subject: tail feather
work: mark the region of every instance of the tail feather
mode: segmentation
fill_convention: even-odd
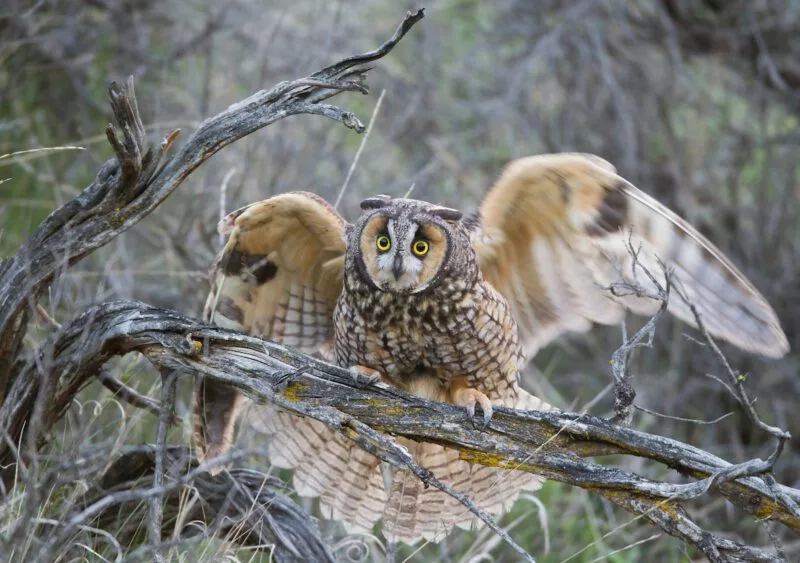
[[[384,534],[389,538],[412,544],[420,540],[440,541],[455,528],[477,528],[483,525],[461,502],[432,486],[427,487],[409,470],[394,470],[388,493],[384,483],[380,460],[356,446],[352,441],[315,420],[299,417],[272,407],[261,406],[252,421],[255,427],[272,436],[268,452],[275,466],[295,469],[294,486],[301,496],[319,496],[323,517],[343,521],[348,531],[368,531],[382,517]],[[399,438],[399,442],[408,448],[419,465],[432,471],[439,480],[450,485],[455,491],[467,495],[483,510],[494,515],[509,509],[522,491],[539,489],[544,478],[527,472],[474,465],[460,459],[458,451],[438,445]],[[552,410],[551,406],[520,389],[516,408],[528,410]]]
[[[305,429],[310,432],[303,437],[289,435],[289,440],[298,441],[305,439],[311,442],[315,440],[315,448],[296,465],[293,484],[300,495],[307,496],[324,496],[327,491],[337,486],[340,473],[345,470],[348,450],[343,438],[322,424],[315,421],[311,422],[305,419],[298,419],[297,428],[294,434],[299,434]]]
[[[346,456],[346,464],[337,476],[337,482],[334,487],[329,487],[321,497],[324,515],[329,518],[342,520],[350,524],[353,529],[369,529],[380,518],[386,503],[386,496],[380,472],[380,460],[361,449],[353,443],[345,443],[346,438],[336,435],[341,445],[336,454],[342,453]]]
[[[484,524],[469,509],[456,499],[433,487],[426,488],[409,470],[396,471],[384,517],[384,534],[389,538],[412,544],[421,539],[440,541],[456,527],[464,529],[479,528]],[[427,461],[447,455],[448,461],[446,466],[433,472],[439,480],[450,485],[455,491],[467,495],[482,510],[492,515],[497,515],[509,509],[522,491],[539,489],[544,481],[542,477],[526,472],[474,465],[459,459],[458,452],[435,444],[418,443],[415,457],[421,466],[428,468]]]
[[[342,520],[350,531],[368,531],[381,516],[388,499],[380,469],[380,460],[357,447],[352,441],[316,420],[296,416],[271,406],[258,406],[250,412],[255,429],[271,436],[268,452],[274,466],[294,469],[293,485],[300,496],[319,497],[323,517]]]
[[[395,471],[388,504],[384,516],[384,533],[387,537],[412,544],[421,539],[438,542],[456,527],[464,529],[479,528],[484,524],[470,510],[457,500],[438,489],[431,487],[425,489],[421,482],[407,470]],[[522,491],[531,491],[539,489],[544,481],[543,477],[527,472],[471,464],[460,459],[458,451],[435,444],[403,440],[419,465],[432,471],[439,480],[450,485],[455,491],[467,495],[483,510],[493,516],[510,509]],[[515,409],[549,411],[554,408],[519,388],[519,397]]]

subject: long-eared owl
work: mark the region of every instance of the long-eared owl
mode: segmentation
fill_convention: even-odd
[[[588,330],[593,323],[618,324],[628,311],[643,315],[653,314],[661,303],[650,298],[608,290],[619,279],[653,293],[666,264],[711,333],[745,350],[777,358],[788,352],[788,342],[770,305],[725,256],[685,221],[617,175],[610,163],[591,155],[559,154],[524,158],[511,163],[472,216],[433,203],[379,196],[363,200],[361,217],[349,225],[321,197],[303,192],[279,195],[232,212],[219,226],[228,239],[214,264],[206,317],[219,325],[258,335],[333,361],[352,370],[354,377],[391,384],[427,398],[459,404],[473,416],[478,409],[489,424],[493,404],[526,409],[548,410],[553,408],[520,388],[517,378],[526,358],[564,332]],[[324,516],[343,520],[349,529],[370,529],[381,517],[386,537],[411,543],[420,538],[439,541],[455,526],[471,526],[474,517],[461,503],[398,469],[386,480],[379,460],[322,423],[268,406],[254,422],[271,435],[269,453],[273,465],[295,469],[294,484],[300,495],[320,496]],[[438,445],[402,440],[419,464],[493,514],[508,508],[523,490],[539,488],[543,478],[525,472],[478,466],[460,460],[457,452]],[[196,385],[195,434],[200,460],[214,457],[229,449],[245,398],[221,383],[199,380]],[[668,302],[668,311],[692,325],[695,318],[686,300],[674,298]]]

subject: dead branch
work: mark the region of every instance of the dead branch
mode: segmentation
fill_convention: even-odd
[[[322,102],[343,91],[367,92],[366,77],[370,63],[386,55],[423,16],[423,11],[409,12],[392,37],[378,49],[344,59],[305,78],[279,84],[270,90],[262,90],[203,122],[173,157],[168,154],[180,131],[173,131],[157,145],[148,141],[135,96],[132,77],[122,86],[112,82],[107,94],[117,126],[108,125],[105,133],[116,155],[102,166],[93,183],[68,203],[48,215],[13,257],[0,260],[0,418],[19,427],[2,427],[4,479],[14,472],[26,491],[10,539],[0,534],[0,553],[26,535],[48,494],[47,486],[60,481],[57,474],[40,466],[39,446],[48,440],[52,428],[63,416],[78,390],[91,380],[83,377],[65,378],[52,362],[60,354],[53,349],[25,359],[22,346],[33,311],[43,314],[36,297],[70,266],[139,222],[167,198],[193,171],[224,147],[287,116],[302,114],[323,115],[361,133],[365,127],[353,113]],[[151,543],[160,543],[158,501],[167,489],[159,484],[164,463],[157,461],[153,487],[140,500],[151,499]],[[37,556],[48,560],[53,549],[83,522],[76,522],[53,534]],[[78,351],[69,365],[80,370],[93,337],[86,331],[78,336]],[[104,383],[116,388],[126,400],[156,408],[156,403],[138,396],[105,376]],[[167,400],[159,405],[160,418],[159,435],[163,439],[169,415]],[[166,346],[182,345],[165,333],[156,337]]]
[[[118,128],[109,125],[105,132],[117,156],[103,165],[94,182],[77,197],[48,216],[13,257],[0,261],[0,365],[14,366],[17,358],[35,295],[67,267],[108,242],[140,221],[161,203],[200,165],[224,147],[256,131],[288,116],[302,114],[322,115],[335,120],[358,132],[363,132],[365,127],[353,113],[322,102],[342,91],[367,92],[365,78],[369,68],[365,65],[386,55],[424,14],[421,9],[414,13],[409,12],[392,37],[378,49],[344,59],[303,79],[281,83],[270,90],[258,92],[203,122],[174,156],[166,158],[180,131],[176,129],[156,146],[147,141],[131,78],[123,86],[112,83],[107,93]],[[0,371],[0,400],[15,378],[15,368]]]
[[[153,487],[159,489],[163,487],[165,475],[165,469],[166,435],[174,407],[177,377],[177,373],[170,370],[162,369],[162,378],[160,408],[157,430],[154,468],[153,473]],[[154,558],[160,563],[164,560],[158,550],[162,543],[161,535],[163,520],[163,497],[158,496],[150,498],[149,505],[148,535],[154,552]]]
[[[146,410],[158,417],[161,412],[161,404],[157,401],[140,393],[122,382],[106,370],[103,370],[99,376],[100,382],[112,393],[124,401],[129,403],[135,407]],[[171,424],[178,424],[179,420],[175,414],[171,412]]]
[[[668,306],[673,277],[673,273],[659,260],[664,279],[663,283],[639,261],[640,248],[635,248],[629,236],[626,246],[632,260],[632,270],[647,277],[655,288],[655,293],[651,295],[640,284],[623,281],[624,277],[620,274],[620,280],[607,288],[611,294],[617,296],[632,295],[649,298],[661,302],[658,310],[636,333],[632,338],[628,339],[626,322],[622,322],[623,344],[612,354],[611,367],[614,389],[614,415],[611,419],[612,422],[628,425],[632,422],[632,413],[636,391],[630,382],[632,375],[628,369],[628,358],[635,349],[643,347],[651,347],[657,322],[666,311]]]
[[[162,450],[166,472],[164,485],[156,485],[158,449],[156,444],[126,448],[104,473],[96,486],[86,494],[73,516],[75,522],[90,520],[80,515],[89,512],[94,525],[104,529],[113,529],[118,540],[124,545],[133,545],[146,517],[146,501],[163,495],[163,522],[159,531],[168,537],[178,525],[181,539],[235,536],[236,542],[245,546],[271,547],[276,561],[310,561],[333,562],[334,558],[311,518],[288,497],[289,490],[280,480],[252,470],[233,469],[212,477],[204,468],[199,468],[191,450],[184,446],[168,446]],[[80,531],[74,526],[61,539],[61,544],[69,545]],[[188,503],[184,499],[188,496],[195,501]]]
[[[364,65],[387,54],[422,16],[422,10],[408,15],[390,40],[377,50],[346,59],[306,77],[259,92],[204,122],[173,157],[166,155],[178,135],[175,130],[156,146],[148,143],[131,82],[109,87],[109,98],[118,128],[108,126],[107,137],[117,156],[105,164],[90,187],[46,219],[14,257],[0,261],[0,423],[0,478],[7,487],[17,472],[28,496],[16,529],[22,533],[34,519],[40,495],[60,469],[40,470],[37,453],[81,388],[99,376],[109,358],[138,351],[165,373],[206,377],[235,386],[258,402],[270,401],[297,414],[313,417],[348,436],[363,448],[454,496],[490,525],[494,524],[465,496],[439,482],[393,439],[394,435],[439,443],[459,450],[463,459],[474,463],[529,471],[575,486],[590,489],[664,531],[697,547],[711,560],[777,561],[781,556],[707,532],[689,517],[683,502],[714,491],[758,520],[772,520],[800,533],[800,491],[777,484],[771,472],[778,455],[734,465],[690,445],[626,428],[591,416],[568,413],[517,412],[500,407],[486,431],[475,429],[459,407],[430,401],[381,385],[365,389],[355,386],[347,371],[260,339],[205,325],[175,312],[126,301],[95,307],[56,332],[30,359],[20,358],[21,344],[32,312],[37,309],[37,294],[73,263],[110,241],[149,214],[200,165],[225,146],[284,117],[304,113],[328,116],[359,132],[365,127],[353,114],[322,102],[342,91],[366,92]],[[275,544],[278,559],[332,560],[308,516],[271,489],[279,486],[255,472],[229,471],[230,481],[215,481],[206,474],[207,467],[192,466],[187,449],[165,446],[166,428],[171,412],[171,384],[165,384],[161,403],[131,395],[127,399],[159,411],[158,445],[147,452],[129,450],[105,472],[100,488],[93,490],[68,520],[38,550],[39,559],[48,561],[54,552],[63,552],[78,531],[111,517],[113,510],[151,509],[149,540],[157,555],[168,524],[175,522],[176,498],[193,486],[211,512],[191,516],[224,530],[244,525],[254,545]],[[676,484],[646,479],[634,473],[583,459],[610,454],[640,457],[676,470],[686,482]],[[99,454],[92,465],[77,459],[70,475],[84,476],[101,459]],[[622,397],[618,414],[629,417],[632,397]],[[626,383],[623,350],[617,380]],[[225,463],[245,456],[239,450],[226,457]],[[255,520],[243,507],[259,507]],[[275,523],[275,506],[287,521]],[[233,493],[236,513],[226,512]]]
[[[461,410],[453,405],[431,402],[384,385],[359,388],[347,371],[270,342],[204,324],[168,310],[158,309],[137,302],[121,301],[95,307],[74,321],[44,347],[39,359],[50,349],[49,370],[61,377],[48,400],[57,410],[65,408],[77,389],[99,372],[109,357],[137,350],[159,367],[210,378],[233,385],[258,402],[272,401],[285,409],[320,420],[343,433],[388,462],[407,467],[408,456],[389,436],[404,436],[415,440],[435,442],[460,450],[462,458],[474,463],[531,471],[568,484],[592,490],[670,534],[696,546],[709,556],[717,552],[726,560],[777,561],[775,554],[711,534],[692,521],[682,506],[683,501],[714,490],[743,511],[760,519],[772,519],[800,533],[800,519],[790,504],[800,502],[800,491],[776,484],[771,486],[751,474],[752,464],[733,465],[706,452],[683,443],[623,427],[591,416],[566,413],[519,412],[500,407],[486,431],[474,429]],[[608,454],[638,456],[669,467],[690,480],[685,485],[648,480],[631,472],[581,459]],[[0,425],[13,430],[9,437],[16,442],[29,412],[0,410]],[[23,397],[36,393],[36,388],[18,388],[7,398],[15,404],[24,404]],[[1,462],[13,461],[13,454],[5,444],[0,449]],[[38,370],[36,361],[30,362],[23,373],[30,374]],[[42,426],[38,439],[43,440],[48,429]],[[36,382],[34,377],[22,377],[19,381]]]

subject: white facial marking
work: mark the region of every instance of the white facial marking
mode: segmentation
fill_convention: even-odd
[[[392,269],[394,257],[398,247],[394,232],[394,219],[389,219],[387,223],[387,229],[391,244],[389,251],[378,254],[377,259],[379,270],[379,279],[375,280],[382,289],[385,283],[388,279],[387,275],[393,278]]]
[[[416,233],[419,227],[416,223],[412,223],[405,229],[401,228],[396,229],[395,220],[390,218],[387,222],[387,230],[391,243],[391,248],[386,252],[377,255],[378,275],[375,282],[382,290],[389,291],[407,292],[416,288],[419,284],[419,276],[423,268],[423,260],[413,254],[411,247],[415,239]],[[395,278],[394,269],[394,261],[398,254],[402,263],[402,273],[399,278]],[[399,239],[397,231],[400,231]]]

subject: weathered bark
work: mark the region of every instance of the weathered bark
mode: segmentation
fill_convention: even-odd
[[[374,51],[348,57],[305,78],[282,83],[267,91],[262,90],[203,122],[173,157],[167,154],[179,134],[176,129],[157,145],[148,142],[130,78],[123,87],[112,83],[107,93],[118,128],[109,125],[105,131],[116,156],[102,166],[94,181],[72,200],[49,215],[13,257],[0,260],[0,419],[4,421],[1,458],[12,464],[4,466],[1,485],[25,485],[22,506],[15,509],[16,520],[10,535],[0,534],[0,560],[19,543],[30,544],[28,534],[39,528],[35,520],[51,492],[46,488],[65,481],[50,471],[39,472],[39,446],[46,443],[50,430],[62,417],[77,391],[90,380],[79,372],[96,375],[95,368],[120,350],[92,350],[94,339],[89,331],[78,335],[71,343],[71,361],[54,348],[43,350],[32,359],[23,357],[22,344],[32,312],[36,310],[38,295],[75,262],[108,243],[152,212],[198,167],[224,147],[287,116],[302,114],[321,115],[335,120],[360,133],[365,127],[354,114],[323,102],[342,91],[369,92],[365,83],[368,64],[385,56],[423,16],[423,11],[409,12],[391,38]],[[160,511],[156,501],[171,490],[168,485],[160,486],[164,461],[156,455],[153,485],[144,491],[129,491],[108,498],[105,502],[150,500],[153,543],[158,543]],[[50,536],[31,557],[33,561],[48,561],[65,546],[74,531],[84,524],[80,513],[63,528]],[[121,391],[121,396],[152,409],[160,405],[138,395],[106,374],[100,379]],[[307,544],[319,543],[319,537],[301,525],[297,533],[308,534]],[[277,525],[262,532],[264,538],[287,534]],[[81,474],[85,460],[78,460],[69,468]],[[174,335],[164,335],[164,343],[177,345]],[[8,502],[7,489],[0,487],[0,498]],[[276,522],[271,515],[263,521],[270,526]],[[58,347],[59,336],[50,342]],[[16,482],[8,479],[16,471]],[[165,422],[171,413],[163,413]]]
[[[174,130],[156,147],[147,141],[135,97],[132,78],[122,87],[113,82],[109,88],[109,98],[122,138],[110,124],[105,131],[117,156],[103,165],[93,183],[78,196],[48,216],[15,255],[0,262],[0,366],[6,366],[0,373],[0,400],[15,378],[15,364],[27,326],[27,313],[39,291],[71,264],[109,242],[145,217],[161,203],[199,166],[224,147],[256,131],[288,116],[302,114],[322,115],[343,123],[347,127],[362,133],[364,126],[354,114],[321,102],[343,91],[368,92],[364,82],[369,67],[363,66],[386,55],[424,14],[422,10],[407,15],[391,39],[377,50],[347,58],[302,79],[281,83],[268,91],[262,90],[202,123],[173,158],[165,157],[180,131]]]
[[[735,465],[686,444],[623,427],[591,416],[568,413],[517,412],[499,407],[486,431],[474,428],[461,409],[447,404],[431,402],[387,386],[357,387],[347,371],[260,339],[206,325],[177,313],[126,300],[97,306],[55,332],[32,358],[20,357],[21,344],[37,294],[70,265],[111,240],[150,213],[197,167],[228,144],[289,115],[307,113],[328,116],[359,132],[364,127],[353,114],[320,102],[343,90],[366,92],[364,64],[384,56],[422,16],[422,11],[407,16],[392,38],[376,51],[343,60],[308,77],[261,91],[203,123],[174,157],[166,156],[177,135],[176,130],[156,147],[147,142],[130,80],[125,87],[111,86],[109,96],[122,138],[109,126],[107,133],[116,155],[79,196],[49,216],[14,257],[0,262],[0,426],[5,433],[0,443],[0,478],[11,487],[17,470],[24,480],[37,456],[80,389],[98,377],[120,390],[137,405],[161,412],[161,440],[170,414],[169,393],[164,404],[139,396],[103,375],[103,366],[112,356],[140,352],[165,373],[211,378],[234,386],[256,401],[270,401],[290,411],[322,421],[389,463],[412,471],[428,485],[447,489],[395,442],[395,435],[438,443],[460,450],[462,458],[475,463],[530,471],[595,492],[668,533],[697,547],[711,560],[776,561],[780,556],[706,532],[684,511],[683,502],[710,492],[721,494],[743,512],[774,521],[800,533],[800,491],[776,484],[760,459]],[[226,509],[219,487],[256,495],[264,481],[262,475],[234,470],[235,482],[211,480],[201,468],[190,466],[185,449],[170,446],[165,449],[128,451],[110,467],[63,529],[48,538],[36,555],[41,561],[62,550],[84,522],[109,522],[114,508],[149,501],[154,515],[150,542],[157,544],[174,507],[173,500],[183,487],[193,486],[204,492],[212,520],[222,513],[250,526],[267,525],[263,530],[252,530],[254,541],[275,543],[279,559],[303,558],[328,561],[331,557],[307,516],[288,505],[270,480],[257,499],[277,504],[278,514],[268,510],[254,516]],[[608,454],[637,456],[678,471],[687,482],[679,485],[647,479],[631,472],[584,459]],[[24,534],[38,509],[38,488],[30,481],[15,533]],[[447,490],[490,524],[494,524],[458,491]],[[155,500],[164,498],[163,526]]]
[[[592,416],[569,413],[520,412],[499,407],[486,431],[475,429],[459,407],[428,401],[388,386],[357,387],[348,371],[299,353],[278,344],[204,324],[175,312],[128,301],[120,301],[94,307],[61,331],[40,356],[26,367],[24,374],[31,375],[45,362],[52,373],[62,374],[47,401],[58,414],[69,404],[75,393],[101,371],[103,364],[112,356],[137,351],[159,367],[190,375],[210,378],[235,386],[257,402],[271,401],[285,409],[323,421],[390,463],[413,470],[425,480],[425,469],[415,468],[409,454],[390,437],[399,436],[438,443],[460,450],[462,458],[475,463],[531,471],[568,484],[591,490],[620,506],[643,517],[666,532],[694,545],[708,554],[712,548],[731,560],[773,561],[778,559],[768,552],[707,533],[687,516],[682,501],[702,495],[710,488],[743,511],[758,518],[772,519],[800,533],[800,491],[779,485],[772,486],[759,476],[725,475],[733,469],[747,474],[745,466],[735,466],[706,452],[677,441],[620,426]],[[638,456],[672,468],[690,480],[679,485],[647,479],[631,472],[582,459],[610,454]],[[30,413],[21,409],[0,412],[0,425],[13,429],[15,441]],[[8,399],[19,406],[38,390],[26,386]],[[14,460],[8,448],[0,446],[2,464]],[[47,434],[48,425],[42,425],[40,440]],[[22,377],[26,381],[36,381],[35,377]]]
[[[325,545],[313,520],[288,497],[289,489],[278,479],[248,469],[233,469],[215,476],[203,471],[188,481],[185,475],[198,467],[193,453],[187,446],[169,446],[164,451],[166,472],[165,477],[162,533],[167,538],[173,531],[178,517],[184,522],[202,522],[206,527],[202,532],[207,537],[223,537],[233,531],[239,544],[249,546],[274,546],[273,555],[277,561],[298,561],[333,562],[334,558],[329,547]],[[157,446],[150,445],[124,449],[119,457],[105,472],[96,487],[87,493],[79,510],[86,510],[103,502],[94,520],[96,526],[112,531],[123,546],[134,543],[136,534],[141,532],[142,521],[147,515],[141,499],[155,486]],[[186,527],[185,537],[202,533],[198,525]],[[190,504],[185,501],[195,495],[198,501]]]

